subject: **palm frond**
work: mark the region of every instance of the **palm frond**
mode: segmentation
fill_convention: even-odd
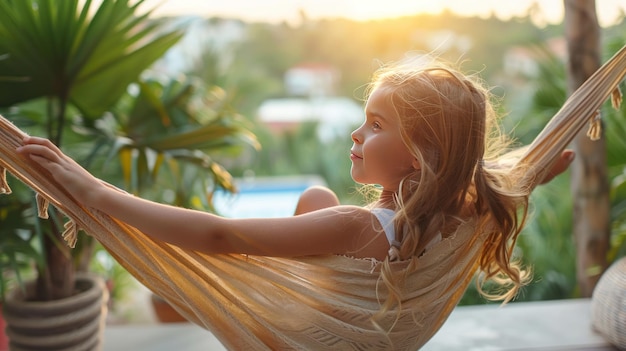
[[[182,29],[165,29],[163,22],[147,19],[148,13],[139,16],[134,13],[143,0],[135,1],[133,5],[127,0],[109,0],[100,2],[99,7],[91,1],[86,1],[83,6],[76,0],[38,0],[34,1],[0,1],[0,54],[7,54],[8,58],[0,61],[0,106],[8,106],[42,96],[52,96],[72,102],[86,117],[97,118],[120,98],[130,83],[138,78],[140,74],[182,37]]]

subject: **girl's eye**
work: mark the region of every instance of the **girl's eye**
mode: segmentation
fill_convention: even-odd
[[[372,125],[373,129],[381,129],[381,125],[377,122],[373,122]]]

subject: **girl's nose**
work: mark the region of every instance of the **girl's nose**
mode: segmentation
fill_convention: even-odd
[[[360,127],[359,127],[351,133],[351,138],[354,143],[361,143],[361,137],[359,133]]]

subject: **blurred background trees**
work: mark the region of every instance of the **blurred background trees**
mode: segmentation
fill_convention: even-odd
[[[381,62],[400,60],[407,55],[430,53],[459,64],[466,72],[476,72],[488,83],[499,102],[504,124],[522,143],[529,143],[565,100],[567,95],[565,44],[565,26],[559,25],[536,26],[530,14],[504,21],[495,17],[483,18],[461,17],[448,11],[437,15],[417,15],[391,19],[359,22],[345,19],[311,20],[303,12],[299,23],[251,23],[222,18],[179,17],[166,19],[172,26],[185,28],[185,36],[158,61],[128,86],[125,93],[107,105],[106,112],[90,118],[75,119],[68,129],[67,144],[93,168],[129,190],[160,201],[210,210],[211,191],[216,187],[231,188],[231,176],[283,176],[315,173],[322,176],[344,203],[359,203],[354,182],[350,179],[348,151],[352,143],[348,134],[321,142],[317,133],[318,123],[309,121],[283,133],[276,133],[258,119],[258,108],[267,99],[291,97],[285,86],[285,74],[292,68],[306,62],[331,67],[339,73],[331,94],[350,98],[361,105],[364,85]],[[518,252],[535,271],[534,282],[522,291],[519,300],[541,300],[582,296],[576,284],[576,253],[573,236],[572,200],[568,173],[539,188],[533,196],[532,221],[519,240]],[[626,231],[626,141],[626,118],[623,107],[620,111],[603,110],[606,129],[606,147],[611,209],[610,217],[612,241],[608,261],[624,255]],[[626,23],[622,22],[600,29],[602,63],[626,42]],[[30,103],[6,110],[2,113],[20,119],[25,125],[34,124],[42,106]],[[485,303],[471,288],[462,303]],[[194,139],[194,132],[207,134],[211,129],[217,133],[201,141]]]

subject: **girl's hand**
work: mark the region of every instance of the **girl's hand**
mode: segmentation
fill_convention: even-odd
[[[89,206],[97,202],[97,190],[103,187],[101,181],[93,176],[76,162],[67,156],[55,145],[49,140],[42,138],[29,136],[23,139],[23,146],[17,148],[17,152],[29,158],[46,169],[55,180],[61,185],[78,201],[84,205]]]
[[[551,181],[555,177],[559,175],[565,171],[570,165],[573,161],[575,157],[575,154],[573,150],[568,149],[564,151],[553,165],[550,171],[546,177],[539,184],[545,184]]]

